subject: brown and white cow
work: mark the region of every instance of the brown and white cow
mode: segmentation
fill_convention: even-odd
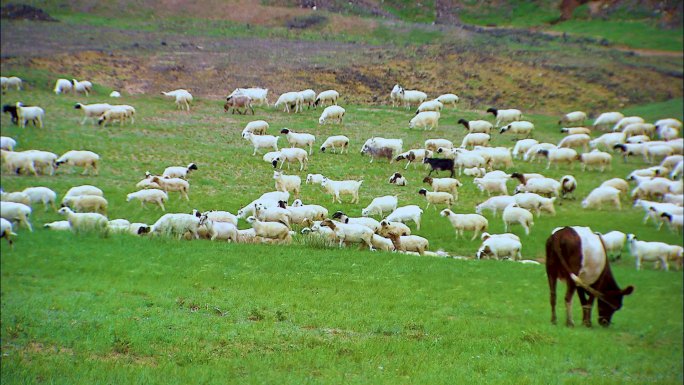
[[[602,239],[587,227],[574,226],[557,229],[548,239],[546,243],[546,269],[550,290],[551,322],[556,325],[556,285],[558,279],[565,281],[567,285],[567,290],[565,295],[566,315],[566,326],[575,326],[572,317],[572,298],[576,289],[583,309],[583,325],[591,327],[591,315],[594,299],[598,298],[599,325],[606,326],[610,324],[613,313],[621,308],[623,296],[631,294],[634,290],[633,286],[629,286],[623,290],[619,288],[612,275]]]

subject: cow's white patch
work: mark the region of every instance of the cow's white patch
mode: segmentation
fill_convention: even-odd
[[[600,238],[588,227],[572,226],[573,230],[578,234],[581,240],[582,255],[581,266],[579,273],[579,277],[585,284],[590,285],[596,282],[605,268],[606,262],[606,253]]]

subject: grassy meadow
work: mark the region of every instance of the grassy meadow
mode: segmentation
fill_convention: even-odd
[[[338,250],[298,239],[290,246],[248,245],[117,235],[106,238],[43,230],[41,224],[64,218],[36,206],[31,219],[35,232],[19,229],[14,249],[1,242],[2,306],[2,383],[337,383],[368,384],[424,383],[441,384],[467,383],[536,384],[563,383],[682,383],[682,273],[655,271],[650,263],[639,273],[626,250],[612,268],[619,284],[637,287],[608,329],[549,325],[548,285],[543,267],[496,261],[461,261],[350,249]],[[13,73],[28,82],[28,91],[10,91],[2,97],[2,104],[20,101],[46,109],[45,128],[17,128],[2,114],[2,135],[17,139],[17,150],[39,149],[61,154],[72,149],[89,149],[102,157],[100,176],[80,176],[80,170],[60,169],[55,176],[12,176],[3,171],[2,186],[5,191],[18,191],[30,186],[45,186],[57,191],[59,200],[72,185],[91,184],[101,188],[109,202],[108,217],[152,224],[163,212],[124,201],[147,170],[160,174],[166,166],[196,162],[200,168],[190,176],[190,202],[171,194],[166,212],[218,209],[234,212],[264,192],[273,190],[272,169],[239,134],[249,120],[266,119],[274,136],[284,127],[317,135],[318,146],[328,135],[345,134],[351,139],[350,154],[313,153],[307,171],[285,170],[289,174],[321,173],[333,179],[363,179],[360,204],[337,204],[317,186],[303,185],[302,200],[356,216],[375,196],[397,194],[401,205],[426,203],[417,193],[427,172],[419,165],[403,171],[404,163],[373,162],[359,154],[360,147],[371,135],[404,139],[404,149],[421,147],[426,139],[443,137],[459,144],[466,132],[457,119],[492,118],[481,112],[489,106],[475,106],[477,110],[447,109],[434,131],[407,130],[413,111],[377,105],[346,105],[343,94],[341,104],[348,111],[343,125],[317,125],[321,109],[289,115],[271,108],[257,107],[255,117],[224,114],[221,100],[195,98],[191,113],[176,111],[173,101],[160,95],[124,96],[119,102],[137,107],[136,124],[103,128],[80,124],[81,112],[72,108],[75,102],[109,102],[109,89],[100,86],[89,98],[51,93],[55,73],[20,69]],[[556,178],[573,173],[579,183],[576,199],[556,204],[557,215],[537,217],[529,238],[518,226],[512,231],[522,237],[524,258],[544,258],[544,241],[554,227],[581,224],[603,232],[614,230],[637,233],[641,239],[681,244],[681,235],[640,224],[643,214],[624,199],[623,210],[582,210],[579,201],[606,178],[626,176],[632,169],[646,167],[641,158],[622,162],[616,155],[611,172],[545,169],[545,165],[517,161],[511,171],[538,172]],[[480,241],[456,240],[449,222],[431,208],[424,213],[421,230],[413,233],[429,238],[431,250],[443,249],[455,255],[474,256]],[[649,121],[667,117],[682,119],[682,98],[656,104],[624,108],[624,114],[639,114]],[[540,141],[559,142],[558,116],[528,115],[536,126],[533,137]],[[476,204],[486,199],[464,175],[455,212],[473,212]],[[387,184],[387,177],[399,170],[410,180],[407,188]],[[512,137],[494,133],[492,145],[513,146]],[[493,234],[503,232],[502,220],[487,214]],[[581,318],[579,303],[575,300],[575,322]]]

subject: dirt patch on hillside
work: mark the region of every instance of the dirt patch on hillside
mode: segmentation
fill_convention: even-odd
[[[51,17],[48,13],[41,9],[29,5],[21,4],[8,4],[0,9],[0,18],[4,19],[17,20],[47,21],[54,22],[58,20]]]

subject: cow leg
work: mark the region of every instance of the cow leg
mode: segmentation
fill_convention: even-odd
[[[589,295],[589,300],[586,299],[588,294],[586,290],[582,287],[578,287],[577,290],[578,295],[582,307],[583,317],[583,325],[587,327],[591,327],[591,313],[593,302],[593,296]]]
[[[557,277],[548,275],[548,279],[550,294],[551,315],[551,324],[557,324],[556,309],[556,295]]]
[[[567,288],[565,296],[566,314],[566,325],[569,327],[574,327],[574,322],[572,318],[572,301],[574,293],[576,289],[576,284],[569,279],[567,281]]]

